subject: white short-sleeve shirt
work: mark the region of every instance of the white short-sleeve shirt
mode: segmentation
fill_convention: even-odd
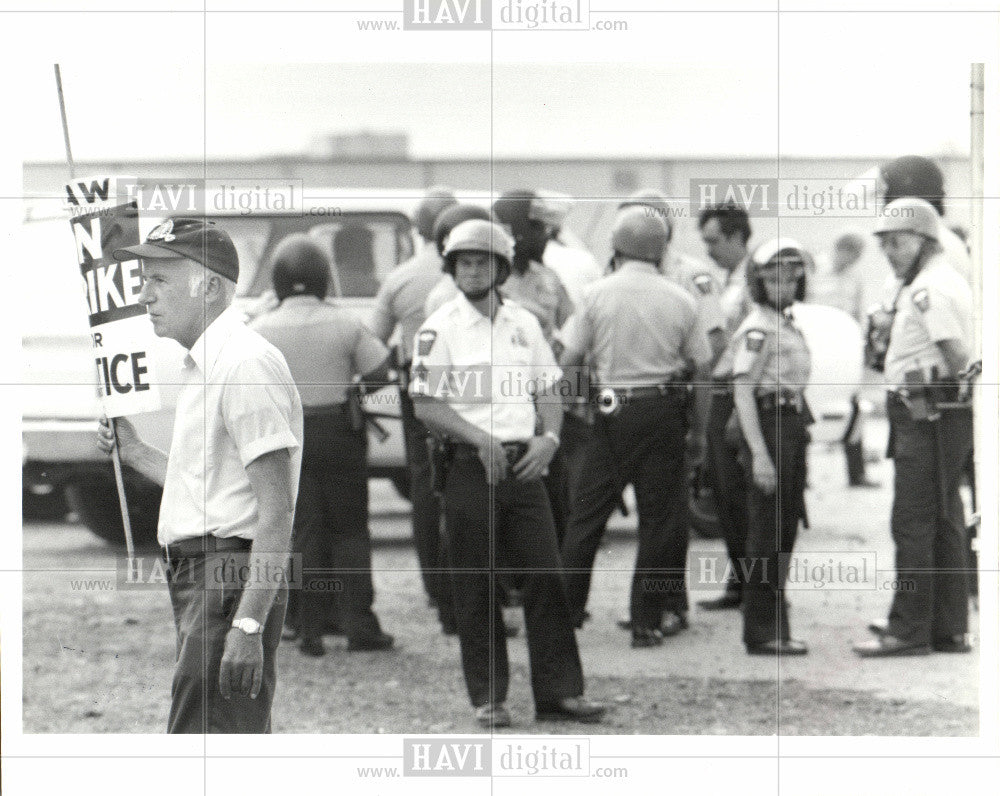
[[[931,367],[937,367],[939,374],[943,376],[947,373],[947,366],[937,343],[949,339],[961,341],[970,357],[974,352],[975,339],[974,335],[975,315],[972,292],[965,280],[943,256],[939,255],[928,262],[918,273],[909,286],[902,287],[895,303],[896,309],[885,366],[886,385],[895,389],[904,385],[906,372],[920,369],[925,379],[929,377]]]
[[[301,401],[285,360],[275,347],[245,325],[241,314],[231,307],[211,323],[196,342],[185,359],[159,518],[158,541],[163,546],[187,538],[204,536],[255,538],[258,520],[257,502],[245,467],[264,453],[287,448],[291,458],[289,492],[293,506],[297,495],[303,434]]]
[[[433,397],[447,402],[466,421],[504,442],[527,440],[535,434],[535,395],[554,398],[554,387],[562,375],[536,317],[514,301],[503,300],[492,322],[460,293],[427,318],[414,338],[410,388],[411,395]]]

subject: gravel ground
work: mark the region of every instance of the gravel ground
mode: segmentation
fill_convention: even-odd
[[[656,649],[633,651],[613,621],[625,608],[634,547],[626,519],[618,518],[599,556],[590,607],[594,617],[578,635],[590,695],[612,705],[608,720],[602,725],[534,724],[524,638],[510,641],[512,676],[509,702],[517,733],[773,735],[880,735],[971,736],[979,734],[979,654],[860,662],[848,650],[871,617],[884,615],[891,595],[882,590],[823,589],[791,593],[793,633],[810,643],[810,656],[780,661],[746,657],[739,642],[739,614],[692,612],[690,630]],[[114,552],[80,526],[69,523],[27,523],[24,528],[23,719],[25,732],[162,732],[166,722],[174,645],[172,621],[166,589],[115,591]],[[348,653],[343,638],[327,638],[328,655],[318,660],[302,656],[292,642],[279,649],[279,689],[275,704],[276,733],[475,733],[462,679],[457,639],[439,634],[434,612],[426,606],[409,543],[406,506],[382,485],[373,489],[377,610],[387,631],[397,636],[397,649],[387,653]],[[843,461],[821,448],[812,452],[809,503],[812,527],[802,533],[797,547],[802,553],[851,550],[876,554],[879,571],[891,573],[891,546],[886,527],[890,495],[886,489],[850,493],[843,486]],[[890,484],[892,467],[884,462],[873,467],[872,476]],[[696,540],[695,551],[719,552],[719,542]]]

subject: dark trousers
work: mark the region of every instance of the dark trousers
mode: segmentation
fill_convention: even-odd
[[[430,599],[434,601],[443,619],[450,618],[452,613],[450,580],[448,575],[446,550],[440,531],[442,506],[433,488],[430,454],[427,444],[429,433],[425,425],[415,417],[413,402],[405,390],[400,392],[401,410],[406,458],[410,476],[410,497],[412,508],[412,530],[415,548],[425,591]]]
[[[594,433],[594,426],[572,412],[565,412],[561,434],[561,443],[558,453],[561,475],[559,484],[563,511],[562,526],[556,519],[557,536],[561,548],[568,528],[580,481]]]
[[[967,547],[963,508],[959,493],[959,482],[972,445],[972,418],[969,410],[943,410],[938,421],[913,420],[905,405],[891,398],[887,406],[890,421],[891,451],[895,466],[891,530],[896,549],[896,586],[889,615],[888,633],[908,642],[921,643],[966,633],[968,629]]]
[[[168,733],[269,733],[271,729],[271,710],[276,684],[276,652],[280,639],[288,589],[282,585],[266,621],[263,632],[264,666],[261,691],[255,700],[234,693],[227,701],[219,692],[219,673],[225,642],[242,595],[242,583],[234,582],[229,572],[237,572],[249,562],[249,551],[229,551],[171,559],[168,583],[177,634],[177,658],[171,689],[171,705],[168,722]]]
[[[670,392],[665,396],[631,401],[615,416],[598,416],[588,458],[584,464],[571,513],[571,521],[562,550],[570,609],[576,623],[580,624],[587,601],[595,556],[610,516],[618,504],[623,486],[630,481],[635,489],[638,513],[638,546],[631,590],[630,611],[634,629],[659,628],[664,612],[688,610],[685,575],[688,540],[688,515],[685,464],[685,410],[683,398]]]
[[[751,482],[748,489],[747,514],[747,534],[745,546],[745,579],[743,590],[744,644],[751,645],[791,638],[787,604],[784,593],[790,560],[803,510],[808,434],[803,414],[791,411],[771,412],[761,411],[759,415],[761,429],[769,454],[777,472],[777,490],[770,494],[764,493]]]
[[[554,527],[546,491],[541,480],[520,483],[509,477],[490,489],[479,458],[456,456],[449,465],[445,491],[446,534],[453,570],[454,602],[466,685],[473,707],[506,700],[509,682],[509,669],[505,633],[496,592],[498,575],[519,574],[521,581],[533,695],[535,704],[583,694],[584,685],[580,658],[567,606]]]
[[[729,561],[729,570],[726,586],[727,593],[740,595],[742,590],[740,562],[744,560],[747,531],[747,476],[739,460],[739,446],[726,438],[726,427],[735,406],[731,389],[724,392],[716,388],[711,397],[706,428],[706,462],[720,530],[726,545]]]
[[[372,608],[374,593],[371,570],[371,545],[368,511],[367,455],[365,431],[353,431],[346,417],[335,414],[311,416],[307,412],[304,424],[305,439],[299,489],[294,522],[293,549],[302,559],[302,589],[299,601],[299,629],[302,637],[320,637],[329,614],[329,595],[335,594],[341,625],[350,641],[368,638],[381,630]],[[325,564],[329,559],[333,565],[332,569]]]

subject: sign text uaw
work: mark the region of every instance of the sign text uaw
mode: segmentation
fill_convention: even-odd
[[[135,259],[118,262],[111,256],[115,249],[140,243],[138,209],[135,201],[116,205],[115,178],[106,177],[67,185],[67,196],[74,212],[71,220],[83,289],[87,305],[93,345],[98,389],[106,416],[113,417],[159,409],[160,400],[147,357],[148,343],[151,339],[151,329],[139,299],[142,283],[139,261]]]

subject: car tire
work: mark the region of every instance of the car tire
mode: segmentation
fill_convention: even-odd
[[[66,485],[66,495],[71,509],[76,512],[83,524],[108,543],[121,547],[125,546],[124,531],[114,474],[90,473],[76,476]],[[157,547],[156,535],[162,489],[144,477],[126,469],[123,474],[131,528],[136,549]]]
[[[39,491],[26,487],[22,487],[22,521],[49,522],[63,522],[69,510],[64,491],[61,487],[55,487],[48,491]]]

